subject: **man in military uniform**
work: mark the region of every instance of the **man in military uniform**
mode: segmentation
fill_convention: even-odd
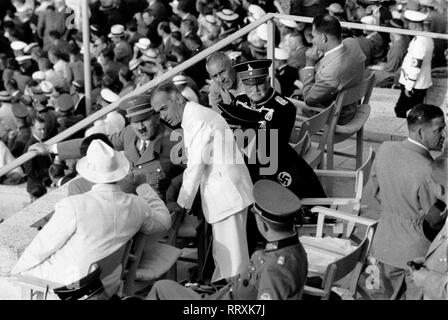
[[[12,111],[16,119],[17,129],[9,131],[8,136],[8,141],[7,145],[12,155],[16,158],[22,155],[26,150],[24,149],[26,144],[30,138],[31,134],[28,117],[29,114],[26,106],[20,103],[14,103],[12,106]]]
[[[243,129],[256,129],[254,140],[243,146],[245,150],[245,160],[254,183],[261,179],[271,179],[291,190],[298,198],[311,197],[326,197],[324,190],[313,170],[295,151],[288,143],[295,122],[296,108],[292,103],[278,93],[270,86],[269,67],[272,61],[268,59],[251,61],[238,64],[234,67],[242,81],[246,94],[236,97],[234,104],[218,104],[229,124],[237,125]],[[249,252],[253,252],[257,242],[261,239],[255,227],[254,215],[249,214],[247,223]],[[270,155],[268,166],[274,170],[266,170],[266,159],[260,159],[261,154]],[[278,135],[272,135],[271,130],[277,130]],[[259,149],[264,143],[264,150]],[[256,144],[258,149],[254,150]],[[262,133],[266,133],[263,137]]]
[[[171,280],[163,280],[156,282],[146,298],[150,300],[156,299],[161,300],[169,299],[174,300],[180,299],[197,300],[201,299],[214,300],[296,300],[301,298],[307,276],[308,266],[306,254],[294,228],[295,218],[300,206],[300,201],[294,194],[277,183],[269,180],[261,180],[255,184],[254,191],[255,203],[252,210],[256,213],[257,226],[260,232],[267,241],[266,248],[257,251],[252,255],[250,264],[247,271],[233,278],[227,285],[210,295],[204,296]]]
[[[180,165],[173,164],[170,160],[170,155],[174,146],[178,146],[178,141],[171,141],[172,129],[160,123],[159,114],[152,109],[150,103],[150,96],[144,95],[140,95],[129,98],[122,103],[127,106],[126,113],[126,117],[130,120],[130,124],[120,131],[114,134],[109,137],[115,150],[124,151],[126,157],[131,163],[131,170],[134,177],[139,176],[143,176],[145,181],[158,193],[162,200],[165,200],[171,211],[171,206],[176,207],[177,193],[180,187],[182,174],[184,168]],[[44,154],[50,152],[58,154],[61,159],[79,158],[80,154],[80,146],[83,139],[77,139],[59,143],[50,147],[44,144],[38,144],[30,148]],[[181,149],[179,146],[178,156],[182,156]]]
[[[58,129],[58,133],[62,132],[80,121],[85,117],[79,114],[75,114],[74,109],[74,104],[73,99],[68,93],[64,93],[57,98],[57,104],[58,108],[57,110],[58,116],[57,120],[59,125]],[[71,136],[74,138],[80,138],[84,136],[84,130],[81,130]]]
[[[406,118],[406,112],[411,109],[416,105],[422,103],[426,95],[427,89],[432,85],[431,70],[431,63],[434,47],[434,42],[432,38],[420,36],[415,36],[409,44],[406,56],[404,58],[401,69],[401,74],[399,80],[401,89],[401,93],[395,107],[396,116],[400,118]],[[405,10],[404,17],[408,20],[410,30],[423,31],[423,22],[429,15],[413,10]]]

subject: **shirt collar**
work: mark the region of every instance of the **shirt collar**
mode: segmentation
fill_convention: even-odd
[[[429,149],[427,147],[420,143],[408,137],[408,141],[416,145],[421,147],[422,148],[423,148],[429,152]]]
[[[342,48],[344,46],[342,42],[340,43],[342,44],[340,44],[334,48],[325,53],[324,56],[326,56],[331,53]]]
[[[139,146],[140,151],[144,143],[146,143],[146,149],[151,148],[153,152],[160,153],[161,149],[162,142],[162,138],[164,133],[164,129],[163,125],[160,125],[159,127],[157,136],[152,140],[141,140],[140,138]]]
[[[296,244],[299,242],[298,236],[299,235],[295,234],[293,236],[277,241],[272,241],[267,243],[265,249],[265,251],[277,250],[282,248]]]
[[[92,190],[95,191],[121,191],[121,189],[119,185],[115,184],[95,184],[92,186]]]

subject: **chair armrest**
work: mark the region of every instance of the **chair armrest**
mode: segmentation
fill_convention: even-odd
[[[319,216],[323,215],[324,216],[330,216],[349,221],[351,221],[370,227],[378,223],[377,222],[377,221],[370,219],[350,214],[340,211],[323,207],[319,206],[314,206],[316,207],[311,208],[311,211],[315,213],[319,213]]]
[[[304,287],[303,294],[305,294],[313,296],[318,296],[323,297],[324,295],[324,291],[321,289],[312,287],[305,285]]]
[[[323,170],[319,169],[313,171],[319,176],[338,177],[351,177],[355,178],[357,173],[356,171],[346,170]]]
[[[28,275],[15,275],[11,280],[23,287],[31,289],[35,291],[44,292],[48,289],[53,290],[51,289],[58,288],[64,286],[63,284],[53,282],[40,278]]]
[[[301,204],[304,205],[314,206],[325,205],[349,205],[358,204],[359,202],[360,201],[354,198],[304,198],[302,199],[301,200]]]

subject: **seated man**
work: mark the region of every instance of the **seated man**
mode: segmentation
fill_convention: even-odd
[[[121,247],[139,231],[159,239],[171,228],[171,219],[167,209],[155,192],[144,200],[134,195],[127,194],[121,191],[117,183],[129,173],[130,164],[123,154],[115,151],[100,140],[94,140],[88,148],[87,155],[78,162],[76,168],[80,175],[95,184],[89,192],[83,194],[67,197],[56,204],[54,215],[28,246],[13,269],[11,273],[35,276],[42,279],[66,285],[78,280],[87,275],[91,265],[116,251]],[[121,270],[116,269],[108,279],[105,285],[107,293],[114,293],[119,285]]]
[[[313,41],[313,47],[306,51],[306,67],[300,70],[300,77],[303,84],[302,90],[305,103],[310,106],[320,107],[325,108],[331,105],[339,92],[345,89],[358,85],[362,82],[364,71],[366,58],[359,45],[356,39],[348,38],[342,41],[341,34],[341,26],[337,18],[327,15],[314,17],[312,29]],[[345,124],[352,120],[356,111],[356,103],[345,106],[342,106],[338,124]],[[306,115],[311,116],[311,113],[306,112]]]
[[[184,299],[193,300],[205,299],[210,300],[253,300],[257,299],[264,300],[297,300],[301,298],[307,276],[308,266],[305,250],[299,240],[294,227],[295,216],[300,208],[300,201],[291,191],[287,190],[277,183],[267,180],[263,180],[256,183],[254,187],[254,195],[256,203],[252,209],[256,214],[257,226],[260,232],[268,242],[265,249],[256,251],[251,258],[251,262],[247,271],[237,276],[221,289],[207,297],[203,297],[197,293],[173,281],[163,280],[156,282],[146,298],[150,300]]]
[[[412,268],[412,276],[416,286],[423,289],[423,298],[428,299],[447,300],[448,275],[448,264],[447,260],[448,250],[448,241],[447,237],[448,231],[448,220],[446,220],[446,206],[444,212],[438,216],[445,216],[445,222],[443,227],[440,231],[438,235],[431,244],[427,252],[425,257],[416,258],[412,261],[419,266]],[[448,203],[447,188],[447,157],[438,157],[432,164],[432,170],[430,178],[432,192],[440,202]]]
[[[150,103],[150,97],[146,95],[139,95],[127,99],[122,103],[126,108],[126,116],[131,123],[118,132],[113,134],[109,137],[115,150],[124,151],[125,156],[131,162],[131,171],[134,176],[141,176],[158,194],[166,203],[175,206],[177,194],[172,197],[167,197],[167,190],[172,183],[176,184],[180,188],[182,173],[184,168],[181,164],[174,164],[170,158],[171,151],[175,151],[174,147],[179,145],[177,140],[172,142],[171,137],[175,135],[172,129],[166,125],[161,123],[159,113],[155,112]],[[45,144],[38,144],[30,148],[42,154],[57,153],[61,159],[79,158],[80,154],[80,145],[83,139],[77,139],[56,144],[58,145],[49,146]],[[180,147],[177,155],[182,156]],[[176,136],[180,137],[180,133]]]

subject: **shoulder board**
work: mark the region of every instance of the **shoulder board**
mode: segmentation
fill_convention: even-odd
[[[276,96],[275,99],[278,103],[284,106],[284,105],[288,104],[288,101],[282,97],[280,96]]]

